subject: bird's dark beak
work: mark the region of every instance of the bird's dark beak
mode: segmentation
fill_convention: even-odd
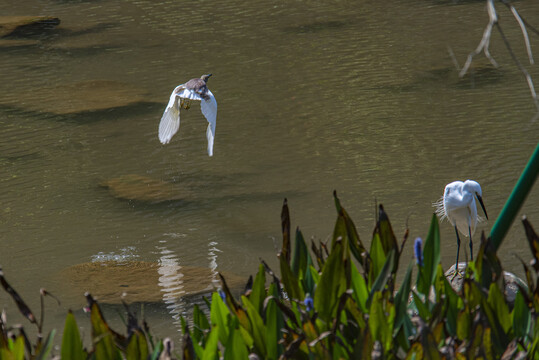
[[[212,76],[211,72],[210,74],[207,74],[207,76],[208,78]]]
[[[481,196],[476,193],[476,196],[486,217],[487,221],[488,220],[488,216],[486,210]]]

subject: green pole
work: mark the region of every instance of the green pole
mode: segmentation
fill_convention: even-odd
[[[490,236],[496,251],[498,250],[509,228],[538,176],[539,172],[539,144],[538,144],[513,190],[491,230]]]

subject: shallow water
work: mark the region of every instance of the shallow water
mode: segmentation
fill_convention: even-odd
[[[57,275],[70,266],[101,259],[130,259],[161,263],[165,280],[182,272],[181,266],[197,266],[247,276],[256,272],[259,257],[274,266],[280,234],[280,212],[283,199],[288,197],[293,227],[299,226],[307,238],[326,239],[331,233],[336,216],[331,192],[336,188],[343,205],[354,219],[364,243],[369,241],[374,222],[374,202],[383,203],[399,239],[409,226],[411,239],[426,235],[434,203],[451,180],[472,178],[481,183],[490,221],[478,226],[476,248],[481,230],[489,231],[539,139],[539,122],[530,122],[535,110],[526,85],[495,32],[490,51],[502,67],[494,71],[480,57],[474,78],[459,79],[446,47],[450,46],[461,64],[478,43],[487,20],[483,2],[423,1],[419,2],[275,1],[167,1],[159,3],[151,1],[24,1],[9,1],[0,3],[1,15],[52,15],[62,19],[59,28],[31,38],[33,45],[0,47],[0,165],[0,266],[21,295],[37,310],[39,287],[44,287],[63,300],[55,316],[47,319],[47,326],[60,328],[67,308],[80,309],[85,299],[62,292]],[[208,84],[220,104],[213,158],[206,156],[205,121],[196,106],[182,116],[181,132],[165,147],[157,139],[157,125],[173,87],[209,71],[214,74]],[[66,98],[46,98],[44,106],[32,103],[48,89],[96,79],[127,84],[142,102],[111,111],[54,115],[52,110],[66,107]],[[186,190],[185,199],[155,204],[117,199],[98,184],[106,180],[132,174],[170,182]],[[499,253],[505,268],[519,273],[521,265],[515,254],[527,260],[530,256],[522,227],[517,221],[509,233]],[[169,335],[186,301],[148,309],[150,326],[160,335]],[[522,62],[526,57],[520,33],[510,14],[500,7],[504,29]],[[442,263],[448,268],[455,259],[456,243],[451,225],[442,223]],[[521,211],[539,228],[539,191],[535,187]],[[522,1],[516,6],[532,25],[539,25],[539,3]],[[0,299],[11,314],[17,310],[3,292]],[[532,76],[539,82],[539,69],[527,65]],[[537,55],[539,39],[532,36],[532,47]],[[405,255],[411,260],[411,241]],[[163,298],[171,300],[165,288]]]

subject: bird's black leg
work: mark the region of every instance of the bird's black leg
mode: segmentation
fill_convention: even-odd
[[[469,226],[469,240],[470,238],[469,243],[471,259],[473,262],[473,245],[472,238],[471,229]]]
[[[457,227],[455,225],[455,229],[457,238],[457,254],[456,258],[455,269],[453,279],[458,273],[459,256],[460,246],[460,239]]]

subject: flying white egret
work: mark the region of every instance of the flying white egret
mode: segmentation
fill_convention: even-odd
[[[213,148],[215,133],[217,110],[217,103],[214,96],[207,86],[207,81],[212,74],[207,74],[197,78],[192,79],[187,82],[176,87],[172,93],[168,104],[160,121],[158,135],[162,144],[168,144],[179,129],[180,123],[180,108],[189,109],[193,100],[201,101],[201,111],[209,123],[207,129],[206,133],[208,145],[207,149],[209,157],[213,155]]]
[[[460,181],[455,181],[446,185],[443,196],[439,201],[435,203],[437,215],[442,219],[447,218],[454,227],[457,238],[457,253],[455,269],[455,275],[458,271],[458,264],[460,245],[459,231],[465,236],[470,238],[469,243],[471,257],[473,260],[473,250],[472,235],[474,234],[477,223],[479,219],[475,199],[478,200],[487,219],[488,217],[482,198],[482,191],[480,185],[475,181],[469,179],[464,182]]]

